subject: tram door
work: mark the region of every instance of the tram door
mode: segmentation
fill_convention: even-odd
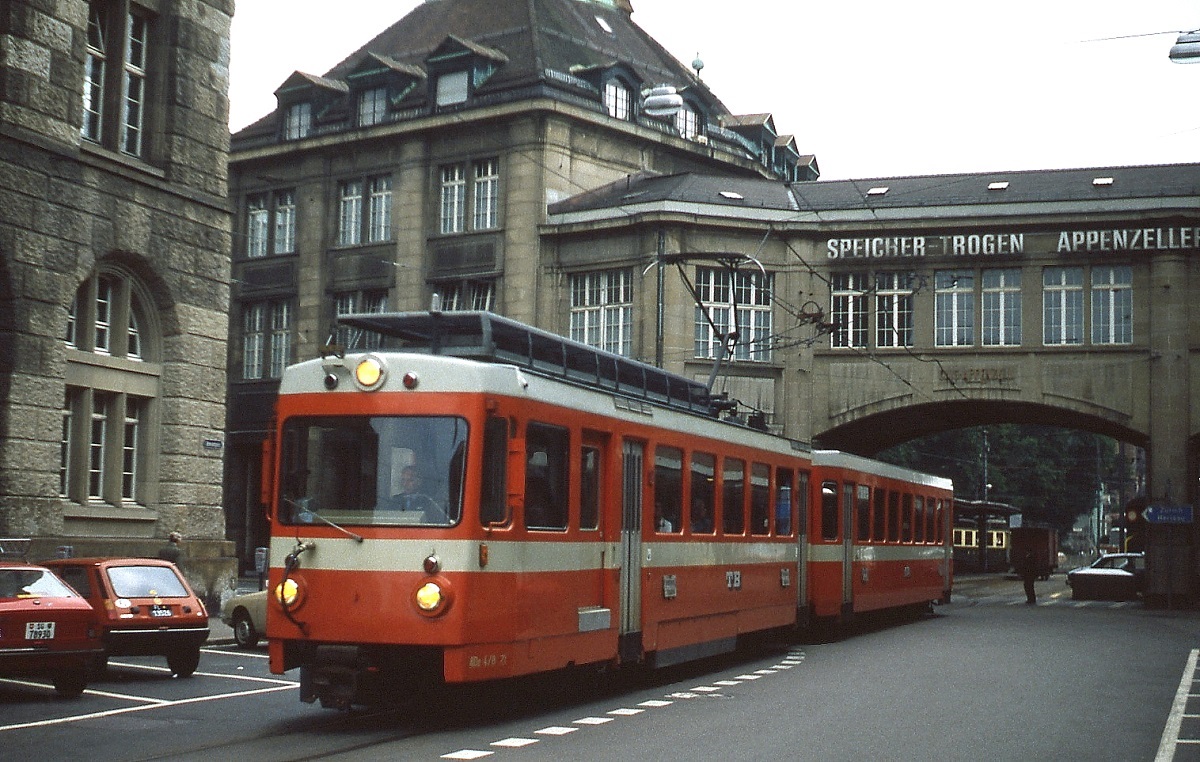
[[[849,615],[853,610],[853,573],[855,524],[853,520],[854,500],[854,485],[847,482],[842,482],[842,497],[840,509],[840,521],[842,533],[842,580],[843,594],[842,607],[843,615]]]
[[[620,657],[622,661],[634,661],[640,658],[642,648],[641,639],[641,537],[644,455],[644,443],[624,440],[622,455],[622,519],[620,539]]]

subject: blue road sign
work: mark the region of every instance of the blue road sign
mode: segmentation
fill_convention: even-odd
[[[1147,522],[1158,524],[1193,524],[1193,510],[1191,505],[1184,505],[1152,504],[1145,509],[1143,516]]]

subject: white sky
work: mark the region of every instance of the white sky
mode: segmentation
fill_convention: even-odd
[[[700,53],[706,83],[734,114],[772,112],[778,132],[795,135],[800,152],[816,154],[823,180],[962,172],[1200,162],[1200,65],[1173,64],[1166,56],[1179,31],[1200,28],[1200,3],[1195,0],[1006,0],[999,2],[956,0],[725,0],[633,0],[633,20],[687,65]],[[422,0],[238,0],[232,35],[231,128],[238,130],[274,109],[274,90],[295,70],[321,75],[413,9]]]

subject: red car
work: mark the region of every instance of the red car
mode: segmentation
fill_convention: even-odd
[[[0,561],[0,676],[44,675],[50,677],[58,694],[70,697],[79,696],[87,686],[88,663],[103,653],[99,630],[94,623],[92,606],[44,566],[20,562]]]
[[[105,667],[109,656],[148,655],[164,655],[172,672],[179,677],[190,677],[198,666],[201,647],[209,635],[208,615],[204,606],[173,563],[164,560],[143,558],[71,558],[46,561],[45,565],[53,570],[92,604],[96,624],[101,633],[105,652],[94,662],[98,670]]]

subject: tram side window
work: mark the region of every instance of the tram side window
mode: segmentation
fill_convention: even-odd
[[[710,535],[715,531],[714,518],[714,505],[715,455],[697,452],[691,455],[690,474],[691,503],[690,510],[690,532]]]
[[[682,531],[682,450],[672,447],[658,446],[655,451],[655,464],[654,477],[655,531],[662,533],[678,533]]]
[[[888,528],[887,541],[892,542],[898,542],[900,537],[900,512],[899,493],[893,490],[888,490]]]
[[[598,528],[600,493],[600,449],[593,446],[584,446],[581,451],[580,474],[580,529],[594,529]]]
[[[750,532],[754,535],[767,535],[770,530],[770,466],[762,463],[752,463],[751,468],[750,517]]]
[[[914,496],[914,542],[923,544],[926,540],[926,515],[924,498],[921,496]]]
[[[777,468],[776,472],[775,515],[775,535],[780,536],[787,536],[791,535],[792,518],[793,470],[786,468]]]
[[[883,488],[877,487],[873,493],[874,506],[873,519],[873,530],[872,535],[875,542],[884,542],[886,538],[886,520],[887,516],[886,505],[886,492]]]
[[[838,522],[839,523],[838,486],[836,481],[824,481],[821,488],[821,525],[820,532],[822,540],[833,541],[838,540],[839,532]]]
[[[869,486],[859,484],[856,489],[857,540],[861,542],[868,542],[871,538],[871,491]]]
[[[902,495],[902,508],[901,512],[902,526],[902,543],[913,543],[913,495],[906,493]]]
[[[745,522],[745,461],[735,458],[726,458],[724,462],[722,504],[723,530],[725,534],[734,535],[744,534]]]
[[[484,424],[484,455],[480,507],[480,521],[483,526],[505,523],[508,519],[507,496],[507,475],[508,423],[505,418],[491,417]]]
[[[540,423],[530,422],[526,428],[525,523],[527,528],[548,529],[566,529],[568,516],[567,465],[567,455],[569,451],[569,433],[566,428]]]

